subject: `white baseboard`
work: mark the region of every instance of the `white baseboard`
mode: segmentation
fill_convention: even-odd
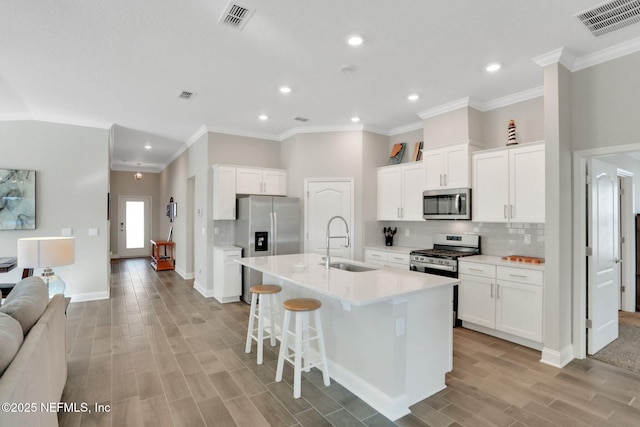
[[[185,280],[189,280],[194,279],[194,272],[188,273],[176,267],[175,270],[175,271],[181,278]]]
[[[554,367],[561,368],[565,366],[573,360],[574,358],[572,345],[568,345],[560,351],[550,349],[546,347],[542,349],[542,356],[540,362]]]
[[[217,295],[214,294],[213,296],[218,302],[223,303],[228,303],[239,302],[240,300],[240,296],[224,297]]]
[[[393,421],[394,421],[410,413],[408,397],[406,394],[393,398],[385,393],[381,392],[378,388],[365,381],[340,365],[329,359],[328,364],[331,379],[336,381],[355,394],[365,402],[376,409],[383,415]],[[432,395],[441,390],[434,390],[428,396]]]
[[[110,297],[110,291],[101,291],[99,292],[95,292],[76,294],[65,294],[65,296],[71,298],[71,303],[89,301],[109,299]]]
[[[207,298],[209,298],[214,297],[213,292],[213,290],[209,290],[207,289],[199,283],[198,282],[194,282],[194,289],[200,293],[202,295]]]

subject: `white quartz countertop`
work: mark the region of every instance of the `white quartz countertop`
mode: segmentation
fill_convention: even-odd
[[[396,252],[409,254],[412,250],[416,250],[419,248],[396,246],[374,245],[370,246],[366,246],[365,249],[379,250],[391,252]]]
[[[524,262],[513,261],[503,260],[500,256],[480,255],[476,255],[464,257],[459,259],[459,262],[469,262],[487,264],[493,264],[491,265],[528,269],[541,271],[545,271],[545,263],[539,264]]]
[[[375,268],[374,270],[363,272],[351,272],[334,268],[326,269],[322,260],[323,256],[313,253],[243,258],[235,260],[241,264],[253,269],[347,303],[357,306],[392,300],[398,298],[409,296],[414,293],[424,292],[437,287],[454,285],[458,283],[458,279],[404,270],[374,266],[360,262],[331,257],[331,262],[342,262]]]

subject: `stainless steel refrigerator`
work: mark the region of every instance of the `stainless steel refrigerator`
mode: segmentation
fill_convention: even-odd
[[[239,198],[235,226],[235,244],[243,248],[243,256],[249,257],[292,254],[301,252],[301,207],[299,198],[263,196],[251,196],[243,198]],[[251,300],[250,286],[262,283],[262,273],[243,266],[243,278],[242,299],[249,304]]]

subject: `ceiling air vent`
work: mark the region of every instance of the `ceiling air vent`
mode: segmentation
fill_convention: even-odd
[[[306,118],[297,116],[292,119],[298,121],[302,122],[306,122],[310,119]]]
[[[640,21],[640,0],[615,0],[600,5],[590,10],[575,15],[587,28],[596,37],[618,30],[636,23]]]
[[[253,14],[254,10],[249,8],[245,6],[240,5],[234,2],[230,2],[225,9],[219,21],[219,25],[221,23],[239,30],[242,30],[248,20]]]
[[[176,96],[181,99],[190,100],[195,94],[192,92],[186,91],[182,91]]]

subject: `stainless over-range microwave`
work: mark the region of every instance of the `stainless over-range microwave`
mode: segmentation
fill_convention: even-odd
[[[458,189],[432,190],[423,192],[423,218],[429,220],[435,219],[438,220],[471,220],[471,188],[456,188]]]

